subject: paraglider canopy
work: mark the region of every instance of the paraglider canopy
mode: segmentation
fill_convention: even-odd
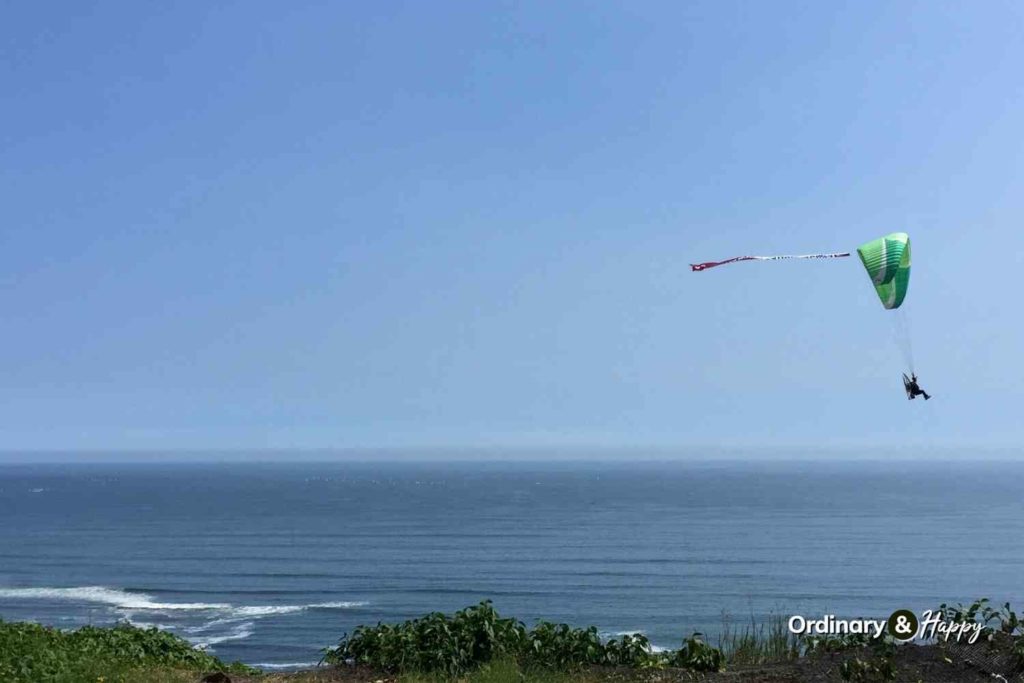
[[[902,304],[908,290],[911,264],[911,253],[909,237],[906,233],[892,233],[884,237],[873,240],[858,247],[857,251],[885,309],[896,309]]]
[[[908,290],[911,265],[911,252],[909,236],[905,233],[897,232],[870,241],[858,247],[857,252],[884,308],[897,312],[884,316],[892,320],[895,339],[912,374],[908,377],[904,373],[904,385],[909,399],[921,394],[927,400],[931,397],[921,389],[913,372],[914,368],[913,355],[908,321],[905,308],[901,309]],[[724,265],[746,261],[772,261],[790,259],[831,259],[851,256],[850,252],[794,255],[762,256],[739,256],[720,261],[710,261],[690,264],[692,271],[698,272]]]

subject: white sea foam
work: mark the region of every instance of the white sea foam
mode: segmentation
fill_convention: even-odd
[[[243,620],[257,619],[268,616],[293,614],[312,609],[345,609],[367,605],[367,602],[357,601],[338,602],[303,605],[249,606],[233,606],[222,611],[222,616],[200,625],[184,629],[188,633],[202,633],[218,626],[229,624]]]
[[[163,624],[134,620],[133,615],[130,614],[125,617],[129,624],[137,628],[146,629],[155,628],[159,630],[169,630],[169,627]]]
[[[243,606],[231,607],[222,611],[223,616],[216,618],[201,625],[185,628],[184,631],[191,634],[204,633],[217,627],[235,623],[239,621],[253,620],[272,615],[294,614],[305,610],[307,606],[282,605],[280,606]]]
[[[217,610],[230,609],[232,605],[223,603],[171,603],[155,602],[152,597],[143,593],[138,593],[98,586],[87,586],[83,587],[0,588],[0,598],[58,600],[98,603],[121,609],[162,611],[169,610]]]
[[[235,627],[227,633],[223,634],[190,640],[197,648],[206,649],[223,642],[246,639],[254,634],[254,626],[253,622],[245,622]]]
[[[126,611],[129,618],[137,611],[213,611],[221,612],[220,619],[214,621],[225,622],[295,613],[310,609],[345,609],[364,606],[369,603],[362,601],[345,601],[296,605],[234,605],[226,603],[172,602],[157,602],[149,594],[99,586],[73,587],[0,588],[0,599],[25,599],[56,600],[104,604],[117,609]]]
[[[622,630],[618,631],[600,631],[598,634],[599,637],[605,640],[613,638],[620,638],[624,636],[632,636],[643,635],[646,633],[642,630]]]
[[[243,606],[231,607],[230,612],[231,616],[235,618],[256,618],[273,615],[289,614],[304,611],[307,606],[295,605],[280,605],[276,606]]]
[[[295,605],[234,605],[227,603],[186,603],[158,602],[149,594],[99,586],[68,587],[0,588],[0,599],[37,600],[52,600],[106,605],[136,627],[169,629],[173,627],[155,622],[154,616],[194,612],[204,621],[198,625],[175,627],[171,630],[180,631],[198,648],[210,648],[221,643],[244,639],[253,636],[255,621],[268,616],[296,614],[311,609],[346,609],[368,605],[363,601],[344,601]],[[288,667],[305,667],[306,663],[299,663]]]
[[[249,618],[257,618],[266,616],[290,614],[304,611],[310,609],[346,609],[364,606],[369,603],[361,601],[343,601],[339,602],[318,603],[302,605],[241,606],[230,607],[230,619]]]
[[[314,604],[306,606],[311,609],[347,609],[361,607],[368,605],[369,603],[365,601],[343,601],[339,602],[333,602]]]
[[[646,631],[637,629],[639,630],[623,630],[611,632],[605,631],[599,632],[599,637],[605,640],[613,638],[620,638],[624,636],[632,636],[645,635]],[[659,653],[669,651],[672,649],[656,645],[652,643],[648,642],[648,651],[652,653]]]
[[[284,671],[288,670],[309,669],[317,667],[320,662],[314,661],[310,662],[282,663],[257,663],[250,665],[256,668],[266,670],[279,670]]]

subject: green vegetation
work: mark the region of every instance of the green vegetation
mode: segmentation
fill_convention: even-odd
[[[983,671],[1013,673],[1024,671],[1024,621],[1006,604],[996,609],[983,599],[968,605],[940,606],[945,621],[983,624],[982,641],[973,649],[952,640],[925,649],[897,644],[888,634],[877,640],[865,635],[797,637],[789,633],[784,618],[773,614],[765,622],[754,619],[738,627],[725,618],[715,647],[698,632],[683,640],[677,650],[656,653],[642,633],[604,640],[595,627],[581,628],[541,621],[530,629],[517,619],[500,616],[488,600],[450,615],[437,613],[399,623],[358,627],[323,655],[324,664],[357,666],[290,674],[265,674],[238,663],[229,665],[167,632],[121,624],[108,628],[87,627],[67,632],[30,623],[0,623],[0,682],[16,683],[195,683],[205,672],[228,672],[235,681],[273,683],[323,683],[327,681],[376,681],[385,676],[400,683],[439,683],[456,679],[461,683],[597,683],[603,681],[720,679],[715,673],[744,667],[797,669],[813,676],[837,676],[856,683],[885,683],[899,676],[907,677],[929,655],[942,666],[962,666],[964,661]]]
[[[988,640],[992,640],[995,634],[999,633],[1018,638],[1024,635],[1024,623],[1010,607],[1008,602],[998,609],[991,606],[988,598],[982,598],[967,606],[961,604],[950,606],[944,603],[938,609],[946,621],[965,622],[979,622],[985,626],[981,636]]]
[[[858,657],[853,657],[842,662],[839,669],[840,674],[843,680],[855,683],[885,683],[896,680],[896,671],[894,661],[892,657],[862,659]]]
[[[807,641],[789,632],[785,618],[776,614],[772,614],[764,621],[759,621],[752,615],[742,629],[733,624],[727,615],[723,615],[722,627],[718,640],[718,648],[722,651],[728,667],[755,665],[785,661],[799,657]]]
[[[1024,671],[1024,622],[1006,602],[1001,608],[992,607],[988,599],[982,598],[967,606],[960,604],[952,606],[943,603],[938,609],[946,621],[973,622],[984,624],[979,640],[988,644],[992,649],[1004,648],[1008,650],[1017,671]]]
[[[838,656],[836,665],[843,680],[865,683],[880,683],[896,679],[899,646],[888,634],[877,640],[868,635],[816,636],[797,637],[789,632],[784,618],[776,614],[761,622],[752,617],[749,623],[737,628],[726,618],[716,647],[707,643],[699,632],[685,639],[678,650],[655,653],[643,634],[603,641],[595,628],[578,628],[541,621],[531,629],[514,619],[500,617],[489,601],[449,615],[438,613],[392,625],[361,626],[341,639],[337,647],[326,652],[324,661],[330,664],[359,664],[386,673],[476,681],[478,676],[508,676],[510,680],[542,680],[585,672],[596,675],[595,667],[635,670],[675,668],[698,675],[740,667],[770,665]],[[985,624],[989,640],[1001,634],[1024,670],[1024,622],[1006,605],[997,611],[983,599],[969,606],[941,607],[942,614],[950,621],[978,621]]]
[[[182,679],[182,672],[215,671],[246,673],[255,671],[238,663],[227,665],[215,657],[193,647],[186,641],[169,633],[155,629],[143,630],[125,624],[109,628],[86,627],[73,631],[64,631],[30,623],[8,623],[0,620],[0,681],[7,683],[95,683],[100,680],[106,683],[116,683],[140,680],[171,683],[196,678]],[[147,671],[144,680],[136,673],[143,668]]]
[[[865,659],[858,655],[849,658],[843,661],[839,669],[840,674],[843,680],[855,683],[886,683],[896,680],[896,669],[895,658],[898,650],[894,642],[888,635],[873,641],[866,648],[861,644],[862,652],[868,655]]]
[[[689,638],[684,640],[681,648],[672,655],[668,661],[674,666],[704,672],[717,672],[725,669],[725,657],[720,650],[705,643],[702,639],[702,634],[696,632]]]
[[[800,639],[804,656],[816,653],[838,653],[866,647],[874,642],[873,637],[863,634],[844,634],[842,635],[818,636],[806,636]]]
[[[461,610],[450,616],[436,613],[394,625],[358,626],[351,636],[344,636],[337,647],[326,652],[324,659],[327,664],[356,663],[388,672],[439,673],[454,677],[497,659],[505,658],[531,669],[575,670],[588,665],[599,665],[641,668],[658,665],[661,659],[650,651],[649,641],[641,635],[602,641],[595,627],[583,629],[541,621],[531,630],[518,620],[500,617],[489,601]]]

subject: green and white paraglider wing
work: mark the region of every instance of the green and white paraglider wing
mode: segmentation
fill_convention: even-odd
[[[892,321],[895,340],[911,373],[910,377],[904,374],[904,384],[909,399],[916,395],[912,392],[911,383],[915,382],[913,354],[906,307],[902,308],[908,289],[911,269],[911,250],[909,236],[899,231],[868,242],[858,247],[857,252],[885,309],[894,310],[894,314],[884,314]],[[792,255],[762,256],[738,256],[723,260],[690,264],[692,271],[698,272],[724,265],[747,261],[777,261],[795,259],[801,260],[842,258],[852,256],[848,252]]]
[[[874,240],[860,246],[857,251],[885,309],[896,309],[902,304],[906,295],[909,283],[911,264],[911,251],[909,238],[906,233],[893,233]]]

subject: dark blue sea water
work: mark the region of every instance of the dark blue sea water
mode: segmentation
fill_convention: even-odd
[[[596,627],[608,634],[642,631],[658,646],[673,647],[693,629],[716,634],[724,611],[741,620],[776,612],[884,617],[897,608],[921,609],[982,596],[1021,603],[1024,596],[1024,464],[1000,462],[818,462],[814,462],[366,463],[0,466],[0,618],[38,621],[63,627],[128,621],[170,629],[228,659],[277,666],[309,664],[355,624],[400,620],[435,610],[451,611],[490,597],[500,611],[530,623],[540,617]]]

